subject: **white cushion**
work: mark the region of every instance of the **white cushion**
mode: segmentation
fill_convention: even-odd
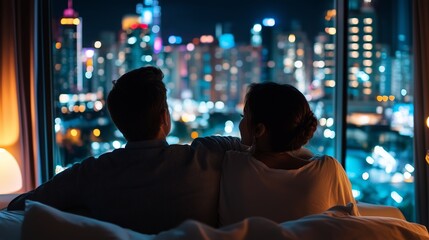
[[[60,239],[64,240],[89,239],[95,240],[100,239],[118,240],[139,239],[144,240],[149,239],[153,239],[154,235],[148,235],[142,234],[126,229],[114,224],[74,214],[64,212],[41,203],[27,200],[25,216],[22,226],[22,240],[34,240],[32,239],[55,240]]]
[[[399,219],[406,220],[406,219],[402,213],[398,208],[392,206],[382,205],[373,204],[362,202],[358,202],[357,205],[359,212],[362,216],[380,216],[397,218]]]
[[[195,221],[187,221],[174,229],[159,234],[156,239],[199,239],[203,240],[212,239],[235,240],[265,239],[276,240],[307,240],[322,239],[339,240],[348,239],[395,240],[429,240],[429,235],[426,228],[422,225],[395,218],[386,217],[362,216],[353,216],[352,213],[354,205],[350,204],[346,206],[336,206],[321,214],[310,215],[297,220],[289,221],[278,224],[265,218],[259,217],[249,217],[235,224],[216,229],[202,223]]]

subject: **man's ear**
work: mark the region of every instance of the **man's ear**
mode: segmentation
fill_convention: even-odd
[[[168,109],[164,109],[163,113],[161,115],[161,125],[168,125],[166,124],[170,121],[169,116]]]
[[[262,136],[266,133],[266,128],[264,124],[260,123],[258,123],[255,130],[255,137],[258,138]]]

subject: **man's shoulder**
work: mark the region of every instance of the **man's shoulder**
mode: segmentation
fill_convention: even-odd
[[[241,142],[239,138],[238,137],[228,136],[207,136],[205,137],[201,137],[194,139],[191,145],[199,144],[210,145],[237,145],[235,146],[241,145]]]

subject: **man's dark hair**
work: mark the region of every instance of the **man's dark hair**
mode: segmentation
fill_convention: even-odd
[[[258,123],[264,124],[268,133],[271,147],[274,152],[290,151],[298,149],[307,143],[312,137],[317,127],[317,120],[312,112],[304,95],[297,89],[291,85],[285,84],[279,84],[272,82],[254,83],[249,86],[249,90],[246,96],[247,110],[250,114],[250,123],[253,130]]]
[[[128,141],[138,141],[154,139],[159,131],[164,111],[168,111],[166,96],[166,88],[163,82],[162,82],[164,75],[159,68],[152,66],[145,66],[126,73],[117,80],[114,85],[107,98],[107,106],[111,117],[116,126]]]

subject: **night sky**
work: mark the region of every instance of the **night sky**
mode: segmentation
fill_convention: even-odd
[[[323,30],[323,18],[326,10],[333,7],[333,1],[321,0],[248,0],[244,1],[230,0],[205,1],[199,0],[158,0],[161,7],[161,33],[164,41],[171,35],[181,36],[186,43],[194,37],[198,37],[204,34],[210,34],[214,35],[216,23],[229,24],[230,32],[235,35],[236,42],[249,42],[250,34],[250,28],[256,23],[260,23],[264,17],[272,17],[276,19],[276,25],[283,30],[290,30],[293,21],[298,20],[303,31],[307,33],[309,38],[312,42],[319,31]],[[83,37],[84,47],[91,46],[93,42],[99,39],[100,32],[107,31],[118,32],[121,28],[121,20],[124,15],[135,14],[135,6],[142,0],[113,0],[109,1],[101,0],[73,0],[73,7],[83,19]],[[67,5],[67,0],[53,0],[53,17],[59,18]],[[380,19],[383,25],[390,20],[392,10],[390,5],[375,4],[377,8],[385,8],[383,15]],[[393,0],[374,0],[381,2],[389,3]],[[389,41],[390,36],[386,35],[382,41]],[[392,34],[383,32],[387,35]]]

